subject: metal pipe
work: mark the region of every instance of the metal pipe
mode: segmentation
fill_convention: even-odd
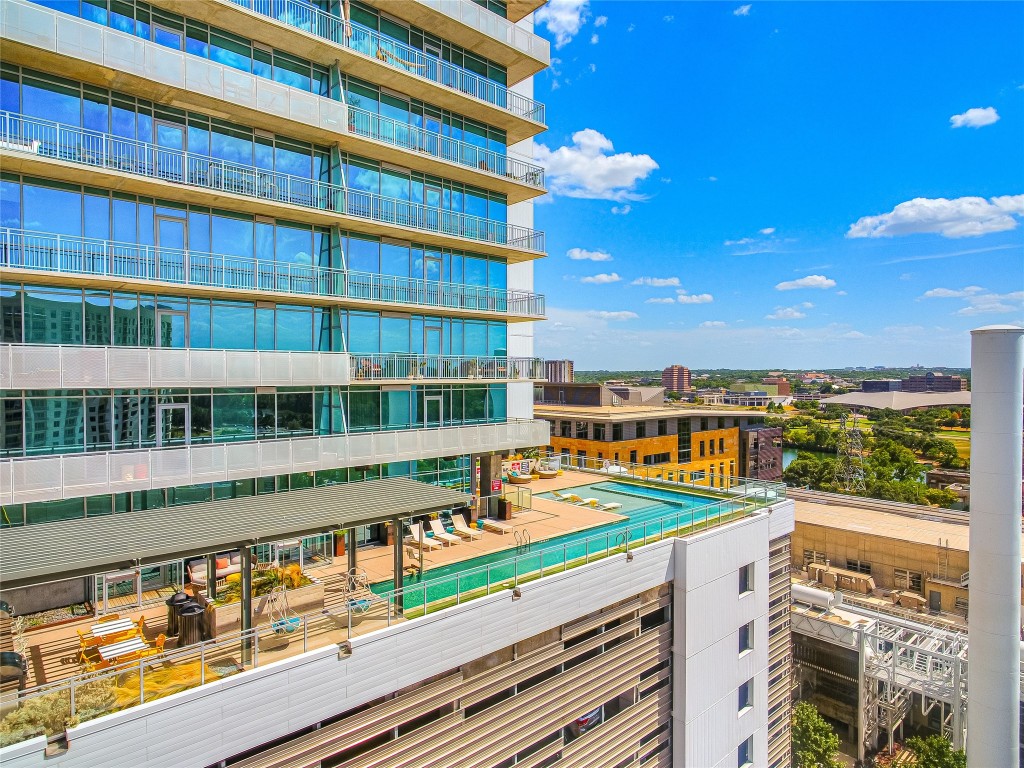
[[[241,629],[242,633],[241,652],[243,664],[249,664],[251,653],[251,641],[249,636],[252,625],[252,552],[250,546],[244,542],[240,547]]]
[[[392,519],[394,546],[394,579],[395,601],[396,613],[401,613],[403,609],[403,598],[402,593],[404,572],[403,571],[403,532],[402,521],[400,517],[396,515]],[[427,596],[424,593],[424,613],[426,608],[425,597]]]
[[[969,637],[970,649],[970,720],[967,739],[967,755],[969,768],[1016,765],[1019,759],[1021,519],[1022,418],[1024,414],[1024,328],[1008,326],[989,326],[972,331],[971,498],[969,545],[970,587]]]

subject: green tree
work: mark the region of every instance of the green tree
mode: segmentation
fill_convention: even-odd
[[[792,716],[792,749],[795,768],[842,768],[842,764],[837,757],[839,738],[828,723],[817,711],[813,705],[807,702],[799,702],[794,708]]]
[[[966,768],[967,764],[966,753],[962,750],[953,750],[950,742],[940,735],[932,735],[926,738],[912,737],[906,740],[905,746],[917,756],[917,768]]]

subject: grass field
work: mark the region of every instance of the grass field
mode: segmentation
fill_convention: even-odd
[[[970,459],[970,430],[956,429],[958,430],[940,430],[936,432],[936,437],[951,440],[956,446],[960,457],[966,459]]]

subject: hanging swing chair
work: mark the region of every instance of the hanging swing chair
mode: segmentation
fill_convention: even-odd
[[[271,628],[277,634],[289,634],[294,632],[301,626],[301,619],[295,612],[291,610],[288,604],[286,587],[282,586],[273,587],[268,600],[268,610],[271,622]]]

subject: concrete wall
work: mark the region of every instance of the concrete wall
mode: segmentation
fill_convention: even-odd
[[[16,616],[84,602],[89,594],[88,578],[81,578],[61,581],[30,587],[0,591],[0,599],[13,607]]]

